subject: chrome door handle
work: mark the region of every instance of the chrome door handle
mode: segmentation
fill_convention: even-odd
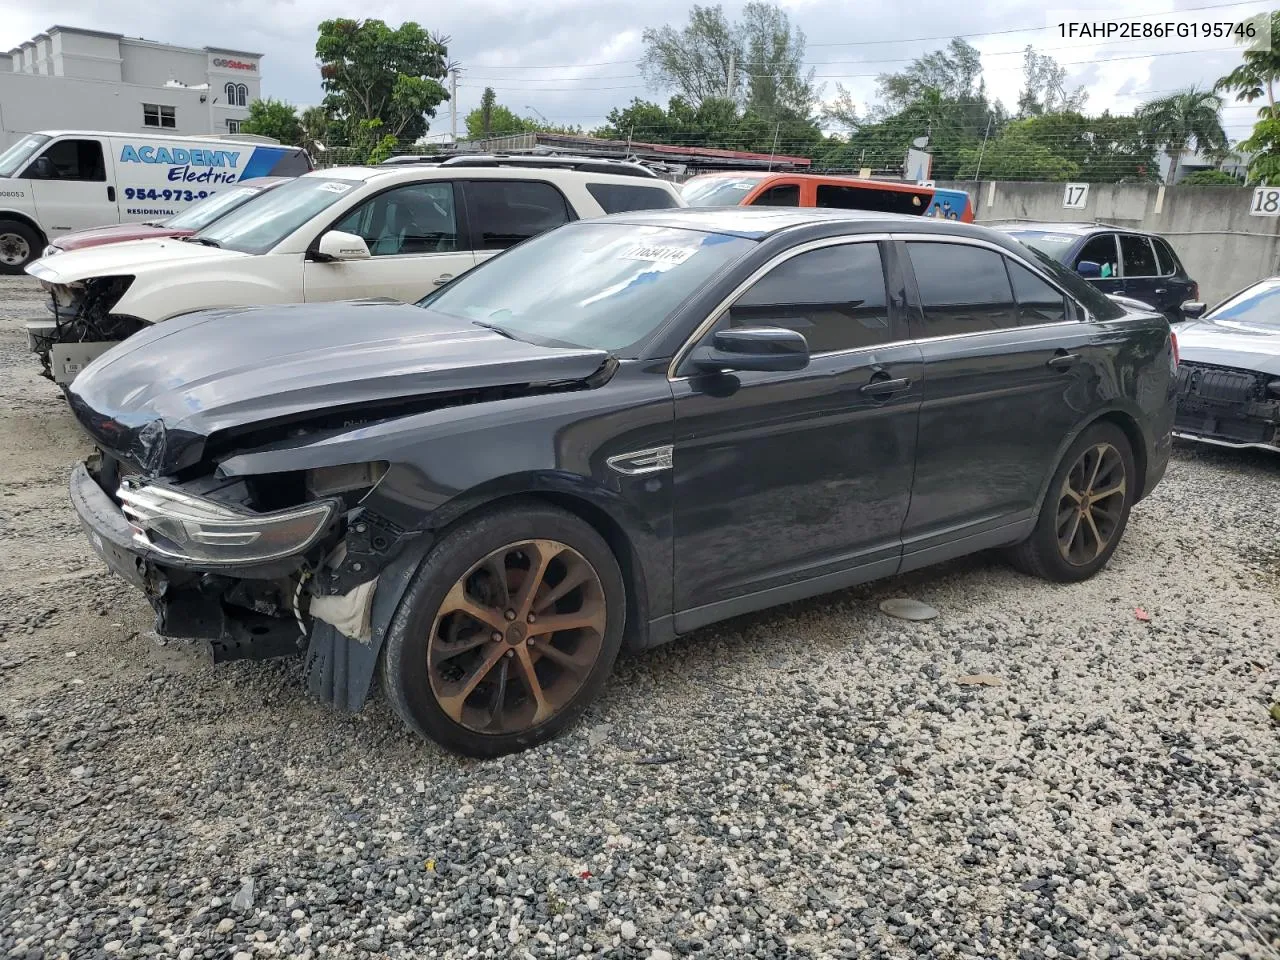
[[[1080,356],[1072,354],[1059,354],[1047,361],[1047,366],[1055,370],[1066,370],[1080,360]]]
[[[453,275],[449,274],[443,274],[432,281],[434,286],[442,286],[453,278]]]
[[[1166,293],[1166,288],[1155,288],[1153,292],[1156,294],[1162,294]]]
[[[899,379],[874,379],[860,387],[858,393],[875,396],[886,395],[907,389],[910,385],[910,379],[903,378]]]

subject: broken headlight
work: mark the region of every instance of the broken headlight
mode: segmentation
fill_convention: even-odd
[[[338,505],[334,500],[321,500],[267,513],[250,512],[160,485],[135,485],[126,483],[119,488],[118,495],[138,543],[156,552],[184,560],[215,565],[259,563],[302,553],[320,538],[334,518]]]

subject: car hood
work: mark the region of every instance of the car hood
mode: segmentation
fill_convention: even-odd
[[[512,339],[463,319],[388,300],[360,301],[217,310],[185,315],[136,334],[96,359],[73,380],[67,396],[80,423],[99,445],[154,475],[171,473],[200,461],[207,439],[217,432],[302,419],[387,402],[508,386],[586,380],[610,358],[603,350],[538,345]]]
[[[1256,371],[1280,377],[1280,333],[1267,333],[1225,322],[1201,320],[1175,326],[1180,356],[1183,360]]]
[[[52,244],[65,251],[69,251],[106,244],[134,241],[144,239],[158,239],[189,235],[194,231],[169,229],[158,225],[150,225],[143,223],[129,223],[101,227],[78,231],[64,235],[55,239]]]
[[[25,269],[28,274],[51,284],[69,284],[95,277],[127,275],[136,275],[140,270],[195,262],[209,262],[219,259],[228,260],[245,257],[250,255],[176,239],[161,238],[106,244],[66,252],[35,261]]]

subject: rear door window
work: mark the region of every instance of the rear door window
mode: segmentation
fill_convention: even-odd
[[[1012,260],[1006,260],[1013,291],[1018,308],[1018,322],[1019,326],[1064,322],[1069,319],[1067,304],[1063,294],[1031,271]]]
[[[1073,269],[1078,268],[1079,263],[1087,261],[1098,263],[1101,269],[1101,278],[1109,278],[1118,276],[1118,256],[1115,235],[1109,233],[1098,235],[1089,239],[1085,244],[1076,258],[1076,262],[1072,265]]]
[[[1158,269],[1161,276],[1172,276],[1180,271],[1180,263],[1167,242],[1160,237],[1152,237],[1152,242],[1156,252]]]
[[[475,250],[502,250],[575,219],[563,195],[553,186],[544,182],[521,180],[498,180],[494,181],[463,181]]]
[[[1155,257],[1151,243],[1147,237],[1131,234],[1121,234],[1119,237],[1125,277],[1151,277],[1159,275]]]
[[[907,247],[919,294],[924,321],[924,337],[937,337],[982,332],[1013,327],[1018,324],[1017,309],[1002,255],[990,250],[964,244],[941,242],[909,242]]]
[[[795,207],[800,205],[800,188],[798,184],[779,184],[768,189],[752,201],[752,205]]]
[[[802,332],[812,353],[816,354],[872,346],[891,340],[885,281],[879,245],[873,241],[821,248],[797,255],[785,261],[755,283],[731,306],[728,323],[731,327],[776,326]]]
[[[671,193],[659,187],[642,185],[603,183],[588,183],[585,187],[606,214],[639,210],[672,208],[678,205]]]

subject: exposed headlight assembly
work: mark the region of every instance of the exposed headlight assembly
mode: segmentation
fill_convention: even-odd
[[[118,490],[124,513],[134,528],[134,538],[140,544],[158,553],[189,561],[218,565],[259,563],[290,556],[302,552],[314,544],[329,526],[338,508],[336,500],[322,500],[268,513],[249,512],[160,485],[136,486],[125,482]]]

